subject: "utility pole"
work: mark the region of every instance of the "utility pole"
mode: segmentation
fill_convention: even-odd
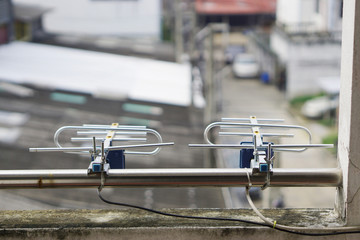
[[[182,57],[184,52],[183,37],[183,5],[182,0],[176,0],[175,5],[175,49],[176,61],[179,63],[183,62],[182,61]]]
[[[218,24],[212,23],[214,24],[208,24],[204,29],[199,32],[199,36],[204,35],[205,45],[205,52],[204,50],[205,58],[205,92],[206,106],[204,116],[204,123],[208,124],[213,121],[216,117],[217,111],[217,105],[216,100],[217,96],[216,92],[217,90],[215,82],[219,80],[214,78],[219,77],[221,73],[215,74],[217,70],[221,67],[221,63],[217,62],[217,66],[216,63],[214,54],[215,50],[214,37],[215,33],[220,32],[222,33],[222,48],[224,48],[228,40],[228,26],[225,24]],[[225,49],[221,49],[222,53]]]
[[[223,34],[227,34],[228,26],[223,24],[209,24],[197,33],[195,37],[195,41],[204,41],[205,48],[203,54],[205,61],[205,77],[204,81],[205,85],[205,97],[206,105],[204,111],[204,126],[214,121],[216,117],[217,112],[216,99],[217,95],[216,92],[217,90],[215,80],[215,70],[214,47],[215,47],[214,40],[214,33],[218,32],[222,32]],[[209,160],[205,162],[205,167],[212,167],[216,166],[215,159],[215,151],[211,150],[205,151],[205,159]],[[211,135],[210,133],[210,139],[214,140]]]
[[[215,108],[214,99],[214,47],[213,30],[210,24],[209,29],[208,35],[205,39],[205,78],[205,100],[206,102],[204,114],[204,121],[205,125],[209,124],[213,121]],[[209,149],[209,150],[205,152],[205,159],[208,159],[208,161],[205,161],[205,167],[215,167],[216,165],[215,151],[213,149]],[[210,134],[210,140],[213,141],[214,139],[212,134]]]
[[[191,7],[189,8],[191,9],[189,15],[190,13],[190,19],[191,27],[189,43],[189,55],[192,60],[194,56],[195,50],[196,41],[195,37],[198,30],[197,25],[197,17],[195,9],[195,3],[192,3]]]
[[[214,102],[214,46],[213,31],[211,26],[209,26],[208,31],[209,29],[208,34],[205,39],[205,72],[205,94],[206,104],[204,116],[204,120],[205,124],[208,124],[212,122],[214,117],[214,107],[215,109]]]

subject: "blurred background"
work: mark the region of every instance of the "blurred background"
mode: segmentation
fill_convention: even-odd
[[[91,157],[60,153],[29,153],[29,147],[54,147],[53,135],[58,128],[65,125],[100,124],[146,125],[159,131],[165,141],[175,141],[175,146],[162,149],[158,155],[150,157],[126,156],[126,168],[189,168],[218,167],[237,168],[239,164],[239,150],[205,150],[189,149],[187,143],[204,143],[203,131],[207,124],[225,117],[241,117],[278,118],[285,119],[285,123],[305,126],[313,132],[313,143],[337,143],[337,124],[341,46],[342,0],[138,0],[0,0],[0,169],[87,169]],[[171,207],[196,208],[237,208],[248,207],[242,188],[112,189],[104,189],[109,199],[152,208]],[[0,209],[107,208],[99,199],[95,189],[37,189],[33,190],[0,190]],[[264,191],[254,189],[252,195],[258,207],[334,207],[335,188],[271,188]],[[301,153],[277,153],[275,157],[276,167],[297,168],[337,167],[335,146],[332,150],[314,149]],[[306,143],[306,137],[296,132],[296,138],[269,140],[284,143]],[[216,137],[214,141],[222,143],[239,143],[245,139],[230,137]]]

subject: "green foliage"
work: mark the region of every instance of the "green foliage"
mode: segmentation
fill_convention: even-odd
[[[322,139],[322,143],[325,144],[337,144],[338,136],[338,134],[336,133],[332,133],[330,134],[329,134]]]
[[[319,94],[305,95],[300,96],[293,98],[294,99],[290,100],[290,104],[295,107],[301,106],[302,105],[307,101],[313,99],[317,97],[323,96],[326,94],[322,93],[317,93]]]
[[[335,126],[336,123],[335,118],[336,117],[332,117],[328,118],[320,119],[318,122],[323,125],[328,127],[332,127]]]
[[[338,153],[337,152],[338,133],[336,132],[334,132],[327,135],[328,136],[323,137],[322,142],[324,144],[334,144],[334,148],[330,149],[330,151],[334,154]]]
[[[162,33],[161,31],[162,36],[161,36],[163,41],[166,42],[173,42],[173,38],[172,34],[173,35],[171,27],[169,25],[163,21],[162,21],[161,25],[161,29]]]

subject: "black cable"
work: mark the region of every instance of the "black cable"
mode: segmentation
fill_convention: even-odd
[[[268,226],[267,224],[263,223],[256,222],[248,220],[238,219],[223,218],[209,217],[191,216],[174,214],[172,213],[168,213],[148,208],[130,204],[124,203],[114,202],[104,199],[101,194],[99,190],[98,191],[98,195],[100,199],[106,203],[114,205],[117,205],[127,207],[134,208],[162,215],[172,217],[183,218],[194,219],[211,220],[230,221],[241,222],[256,225],[264,226]]]
[[[263,226],[275,229],[279,231],[285,232],[293,234],[309,236],[327,236],[347,234],[353,234],[360,233],[360,230],[356,231],[337,231],[326,233],[314,233],[295,231],[288,230],[268,225],[268,224],[248,220],[240,219],[225,218],[215,217],[208,217],[192,216],[169,213],[164,212],[148,208],[130,204],[110,201],[103,198],[99,190],[100,189],[97,190],[99,198],[104,202],[108,204],[116,205],[121,206],[138,209],[150,212],[157,214],[166,216],[179,218],[196,219],[206,220],[225,221],[240,222],[254,225]]]

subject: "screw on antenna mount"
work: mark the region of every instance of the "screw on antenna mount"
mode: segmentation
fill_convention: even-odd
[[[271,174],[271,168],[270,168],[273,162],[274,156],[271,156],[272,147],[272,143],[268,143],[266,156],[265,160],[268,165],[268,168],[265,182],[261,189],[264,190],[268,187],[270,186]]]

